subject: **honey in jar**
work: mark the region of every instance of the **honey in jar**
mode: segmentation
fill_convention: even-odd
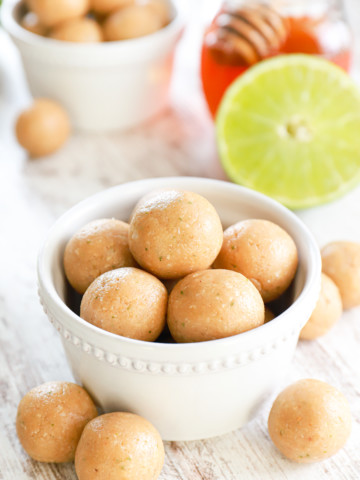
[[[349,72],[351,56],[351,32],[345,18],[344,7],[340,0],[269,0],[265,1],[255,0],[231,0],[223,3],[219,11],[206,31],[204,37],[201,62],[201,74],[204,93],[211,113],[215,116],[218,106],[225,91],[232,82],[254,64],[272,56],[291,53],[301,53],[318,55],[328,59]]]

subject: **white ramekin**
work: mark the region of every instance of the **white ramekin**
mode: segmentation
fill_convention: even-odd
[[[72,208],[57,221],[50,231],[38,258],[39,293],[45,311],[61,336],[65,351],[76,380],[83,384],[104,411],[127,410],[140,414],[152,422],[165,440],[191,440],[215,436],[239,428],[252,418],[265,397],[290,366],[300,332],[314,308],[319,294],[321,265],[319,250],[313,237],[297,216],[278,203],[261,194],[227,182],[196,178],[163,178],[144,180],[117,186],[89,198]],[[140,197],[152,190],[166,187],[173,187],[196,192],[206,197],[217,209],[225,227],[244,218],[262,218],[275,222],[285,229],[295,241],[299,252],[299,265],[294,288],[294,301],[290,307],[272,321],[256,329],[225,339],[192,344],[166,344],[138,341],[111,334],[88,323],[71,311],[64,302],[66,288],[62,262],[65,244],[76,230],[91,220],[104,217],[115,217],[127,221],[132,209]]]
[[[167,102],[175,47],[182,30],[182,22],[177,10],[173,7],[173,19],[171,23],[157,32],[137,39],[115,42],[105,42],[97,44],[78,44],[50,39],[29,32],[20,26],[19,21],[23,7],[23,2],[12,0],[6,0],[1,9],[1,20],[20,52],[31,93],[36,97],[47,97],[59,101],[69,113],[73,126],[78,129],[92,131],[101,131],[127,128],[143,122],[164,108]]]

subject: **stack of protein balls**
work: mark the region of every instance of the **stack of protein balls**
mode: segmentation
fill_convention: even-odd
[[[264,303],[278,298],[289,286],[295,274],[298,261],[296,244],[283,229],[269,221],[254,219],[244,220],[230,227],[224,233],[218,213],[208,200],[195,193],[176,190],[165,190],[152,193],[141,199],[133,211],[129,225],[117,219],[98,219],[86,225],[71,238],[65,249],[64,262],[66,276],[73,288],[83,295],[80,310],[80,317],[96,326],[116,334],[140,340],[155,341],[163,331],[166,321],[172,337],[177,342],[199,342],[232,336],[262,325],[265,320]]]
[[[26,0],[27,9],[20,22],[22,27],[36,34],[63,41],[88,43],[125,40],[144,36],[156,32],[168,24],[171,18],[171,10],[169,0],[55,0]]]

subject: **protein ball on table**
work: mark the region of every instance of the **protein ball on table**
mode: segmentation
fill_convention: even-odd
[[[79,480],[156,480],[161,472],[164,461],[164,449],[162,440],[159,433],[152,424],[142,417],[131,413],[116,412],[100,416],[89,423],[85,428],[76,451],[75,464],[76,473]]]
[[[241,274],[228,270],[207,270],[191,274],[179,281],[172,291],[169,298],[167,322],[172,336],[177,342],[198,342],[212,340],[232,336],[257,327],[264,323],[264,303],[259,293],[252,283]]]
[[[339,290],[334,282],[326,275],[322,272],[321,281],[321,289],[319,298],[315,308],[310,318],[299,334],[301,339],[311,340],[319,337],[327,333],[341,317],[343,309],[342,308],[342,302]]]
[[[77,18],[66,21],[57,26],[50,32],[49,36],[54,39],[62,41],[85,43],[97,43],[103,41],[103,33],[99,24],[94,19],[84,17],[82,18]]]
[[[277,225],[269,221],[256,219],[250,219],[239,222],[225,230],[223,244],[220,252],[214,263],[214,268],[220,268],[233,270],[243,274],[254,284],[261,294],[265,303],[278,298],[289,286],[296,273],[298,258],[296,245],[287,232]]]
[[[141,37],[156,32],[162,28],[162,24],[161,17],[153,10],[141,5],[131,5],[113,13],[105,20],[103,28],[104,32],[105,40],[110,41],[117,41]]]
[[[20,402],[17,410],[16,427],[18,437],[24,449],[33,459],[43,462],[69,462],[74,460],[77,445],[85,425],[97,415],[96,407],[86,391],[78,385],[67,382],[53,381],[36,387],[27,393]]]
[[[122,268],[104,273],[93,282],[86,291],[82,299],[80,310],[80,316],[90,323],[110,332],[130,338],[147,341],[155,341],[164,328],[168,294],[164,285],[154,276],[142,270],[131,268]]]
[[[27,3],[31,11],[37,15],[41,23],[47,27],[53,27],[67,20],[85,15],[89,9],[89,0],[27,0]]]
[[[43,98],[39,98],[34,101],[33,105],[19,115],[16,124],[16,133],[17,139],[21,146],[27,150],[31,156],[36,157],[47,155],[52,153],[59,149],[66,141],[70,133],[70,124],[68,116],[65,110],[57,103],[51,100]]]
[[[137,265],[129,249],[128,240],[129,224],[115,219],[99,219],[89,223],[76,232],[66,245],[64,256],[64,267],[66,276],[69,282],[78,293],[84,293],[88,287],[97,277],[106,272],[115,269],[123,267],[132,267]]]
[[[343,447],[350,434],[352,421],[351,414],[347,400],[341,392],[332,386],[319,380],[311,379],[303,379],[286,388],[276,399],[269,414],[268,427],[270,436],[275,445],[287,458],[300,463],[311,463],[323,460],[330,457]]]
[[[129,241],[130,249],[136,260],[142,267],[160,278],[180,278],[192,272],[209,268],[216,257],[221,247],[223,235],[222,226],[218,215],[214,207],[203,197],[195,193],[177,190],[167,190],[152,196],[146,201],[140,201],[133,215],[130,224]]]
[[[322,248],[321,252],[322,262],[322,271],[332,279],[339,289],[344,309],[349,309],[360,305],[360,243],[345,241],[337,241],[329,244]]]

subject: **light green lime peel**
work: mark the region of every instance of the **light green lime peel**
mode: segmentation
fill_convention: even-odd
[[[266,194],[293,209],[305,208],[333,200],[355,186],[360,180],[360,92],[352,80],[343,70],[324,59],[308,55],[283,55],[264,61],[251,68],[231,85],[221,102],[216,121],[217,139],[220,156],[224,169],[231,180]]]

